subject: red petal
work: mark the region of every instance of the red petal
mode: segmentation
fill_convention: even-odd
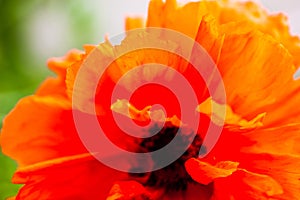
[[[18,169],[12,180],[16,183],[21,183],[25,184],[19,192],[16,198],[18,200],[52,199],[54,200],[77,199],[105,199],[107,196],[110,188],[115,181],[124,179],[127,175],[127,173],[122,173],[105,166],[87,153],[86,155],[79,155],[70,157],[66,157],[54,160],[51,160],[23,168]]]

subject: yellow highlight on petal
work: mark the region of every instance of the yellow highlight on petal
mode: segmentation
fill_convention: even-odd
[[[178,127],[182,126],[183,125],[180,119],[175,115],[171,117],[166,117],[164,111],[160,109],[155,110],[151,110],[152,106],[150,105],[145,107],[144,109],[140,110],[133,106],[128,100],[124,99],[118,99],[116,102],[111,105],[111,110],[117,113],[138,121],[145,121],[152,120],[155,122],[161,122],[159,123],[169,122]]]
[[[197,106],[196,111],[197,111],[206,115],[210,117],[213,122],[218,125],[222,125],[222,118],[225,114],[225,118],[224,127],[230,130],[236,131],[240,130],[238,131],[253,129],[263,126],[263,120],[266,114],[267,113],[263,113],[259,114],[251,120],[247,120],[243,118],[234,112],[228,104],[224,105],[218,103],[214,101],[210,97],[203,102],[199,105]],[[212,108],[214,108],[214,112],[212,112]]]

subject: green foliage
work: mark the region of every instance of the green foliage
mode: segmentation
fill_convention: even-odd
[[[0,155],[0,161],[1,165],[0,170],[0,189],[1,187],[0,194],[0,200],[5,199],[9,197],[11,197],[15,195],[17,190],[20,188],[20,185],[13,185],[11,182],[12,175],[16,168],[16,163],[7,157],[1,154]]]

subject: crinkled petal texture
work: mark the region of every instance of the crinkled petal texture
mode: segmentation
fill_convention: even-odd
[[[247,25],[247,30],[256,29],[271,36],[286,47],[293,56],[295,65],[299,67],[300,61],[300,39],[296,36],[291,36],[287,22],[287,17],[282,14],[270,15],[259,5],[252,2],[242,2],[227,0],[207,1],[207,0],[189,3],[181,7],[177,5],[176,0],[167,0],[165,4],[162,0],[152,0],[149,6],[149,10],[147,22],[147,26],[164,27],[174,29],[193,37],[196,35],[198,26],[202,17],[208,14],[214,16],[218,24],[228,24],[231,28],[231,32],[241,28],[236,25],[242,22]]]
[[[151,0],[146,26],[168,28],[181,32],[194,39],[203,46],[215,62],[223,78],[227,96],[225,124],[220,138],[212,151],[204,158],[191,158],[185,164],[186,171],[198,185],[191,185],[187,191],[162,194],[163,190],[146,186],[135,180],[128,180],[128,175],[109,168],[99,162],[89,153],[81,142],[75,127],[72,112],[72,101],[74,90],[83,97],[76,108],[84,112],[87,104],[93,103],[86,92],[98,82],[95,99],[97,116],[106,124],[109,138],[123,148],[136,145],[131,138],[122,134],[113,120],[111,108],[111,93],[118,80],[130,70],[139,65],[154,63],[165,65],[180,72],[191,84],[197,95],[199,102],[195,109],[218,125],[220,116],[213,114],[210,108],[212,104],[219,104],[210,98],[203,80],[188,63],[178,56],[166,51],[149,49],[141,49],[121,56],[112,62],[100,81],[97,76],[100,64],[106,63],[120,53],[137,45],[139,41],[146,45],[156,36],[144,34],[138,35],[128,35],[120,45],[114,46],[107,41],[97,46],[85,46],[85,52],[72,50],[63,57],[49,60],[48,66],[57,73],[57,77],[47,79],[34,95],[22,99],[5,119],[0,139],[3,152],[17,161],[19,167],[12,180],[16,183],[25,184],[19,192],[16,199],[168,199],[204,199],[223,200],[300,199],[300,150],[298,146],[300,127],[300,110],[297,106],[300,101],[300,82],[293,80],[293,75],[300,62],[300,46],[299,37],[290,36],[285,16],[281,15],[270,15],[256,4],[249,2],[244,3],[225,0],[193,2],[179,7],[175,0]],[[113,107],[113,111],[123,114],[135,120],[147,121],[150,117],[149,108],[158,102],[165,106],[169,118],[180,124],[179,103],[174,95],[159,87],[143,87],[140,93],[136,93],[129,99],[122,101],[133,103],[127,105],[131,113],[127,114],[120,108]],[[157,68],[128,76],[120,83],[124,93],[134,89],[137,83],[154,80],[155,73],[169,81],[174,78],[171,69],[162,71]],[[91,66],[87,72],[87,80],[81,83],[83,87],[75,87],[75,81],[79,71],[84,64]],[[143,19],[129,17],[126,21],[126,30],[144,27]],[[207,124],[200,124],[200,133],[205,132]],[[180,46],[176,43],[167,43],[175,49]],[[166,43],[166,39],[159,42]]]

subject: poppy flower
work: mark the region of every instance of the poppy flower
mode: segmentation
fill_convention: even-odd
[[[209,96],[205,82],[187,61],[169,52],[158,49],[139,49],[119,57],[111,63],[99,81],[96,72],[104,62],[125,49],[130,48],[140,42],[146,43],[156,37],[150,34],[127,34],[120,45],[112,45],[108,40],[98,45],[84,45],[85,51],[72,50],[63,57],[50,59],[47,66],[58,75],[44,81],[34,95],[22,98],[5,119],[1,133],[1,146],[4,153],[18,162],[18,168],[13,177],[12,181],[17,184],[24,184],[14,199],[166,199],[220,199],[224,200],[277,199],[300,199],[300,150],[298,146],[300,126],[300,109],[296,106],[300,99],[300,82],[292,77],[300,63],[300,38],[290,35],[284,14],[270,15],[258,5],[252,2],[233,2],[226,0],[193,2],[178,6],[175,0],[151,0],[149,6],[148,16],[145,26],[141,18],[126,18],[126,26],[127,31],[146,26],[170,29],[185,34],[203,46],[215,63],[222,77],[226,92],[225,118],[221,136],[212,150],[205,157],[200,157],[206,130],[210,121],[218,125],[220,116],[212,111],[212,105],[218,107],[222,104]],[[90,112],[84,112],[91,99],[85,98],[91,83],[98,83],[94,101],[97,118],[108,138],[116,145],[126,150],[142,153],[156,151],[171,142],[177,133],[181,137],[176,143],[178,147],[188,144],[186,151],[175,161],[163,168],[143,173],[132,173],[116,170],[98,161],[95,157],[96,152],[89,152],[81,140],[74,121],[73,109],[89,117]],[[194,109],[200,114],[201,120],[196,130],[189,129],[189,124],[182,118],[177,97],[166,88],[153,85],[142,87],[128,99],[121,99],[111,102],[111,94],[117,83],[121,84],[124,94],[134,88],[137,81],[146,81],[153,80],[155,74],[171,81],[175,77],[171,69],[178,71],[189,81],[197,96],[198,104]],[[152,137],[138,138],[127,135],[113,122],[113,115],[132,120],[137,124],[146,125],[152,120],[153,124],[145,130],[145,134],[158,133]],[[134,67],[152,63],[157,63],[171,67],[163,71],[156,67],[145,70],[141,73],[128,75],[121,83],[117,82]],[[87,61],[90,66],[87,78],[76,87],[76,78]],[[167,116],[162,115],[162,109],[151,109],[158,102],[164,106]],[[77,107],[71,106],[76,94],[82,95]],[[157,158],[151,158],[149,165],[157,165]],[[163,44],[169,42],[166,38],[159,41]],[[171,155],[179,149],[175,148],[167,155]],[[178,43],[167,44],[176,47]]]

